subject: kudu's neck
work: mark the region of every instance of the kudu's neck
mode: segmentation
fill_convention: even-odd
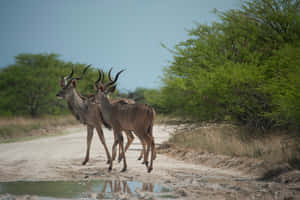
[[[87,104],[84,100],[79,94],[75,88],[74,87],[71,91],[71,94],[66,98],[69,108],[75,117],[82,122],[84,122],[85,121],[84,116],[85,111],[86,113],[87,108]]]
[[[112,112],[113,108],[111,103],[108,97],[103,95],[101,95],[99,99],[100,99],[100,104],[99,102],[100,107],[103,117],[106,122],[111,123],[112,119],[112,114],[113,116]]]

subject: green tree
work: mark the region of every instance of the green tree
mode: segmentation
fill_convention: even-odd
[[[300,41],[300,2],[296,0],[254,0],[244,2],[241,8],[224,12],[217,12],[221,21],[206,25],[199,25],[189,32],[190,38],[176,45],[174,50],[169,50],[174,54],[174,58],[170,65],[164,69],[163,86],[158,92],[159,97],[155,101],[167,112],[190,115],[203,120],[230,120],[239,122],[263,129],[279,126],[292,125],[296,127],[300,125],[300,115],[298,99],[300,94],[298,78],[300,74],[299,68],[300,62],[298,54]]]
[[[68,75],[71,71],[72,63],[66,63],[58,58],[60,57],[55,54],[21,54],[16,57],[16,63],[5,68],[0,73],[0,107],[1,115],[26,115],[35,116],[43,114],[56,114],[63,113],[67,111],[64,101],[60,101],[56,100],[56,93],[60,90],[59,81],[62,76]],[[94,92],[93,85],[91,81],[87,79],[83,79],[78,86],[79,90],[85,93]],[[95,80],[97,79],[97,74],[95,69],[89,69],[87,76]],[[81,64],[74,64],[76,74],[81,73],[85,65]]]

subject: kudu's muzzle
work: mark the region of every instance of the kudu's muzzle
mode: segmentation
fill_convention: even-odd
[[[62,99],[63,98],[63,94],[62,96],[61,92],[58,92],[56,95],[57,100],[58,99]]]

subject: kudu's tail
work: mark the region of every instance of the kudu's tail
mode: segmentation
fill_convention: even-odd
[[[149,124],[147,130],[147,134],[151,135],[152,137],[153,135],[153,129],[155,117],[156,114],[154,109],[150,107],[149,106],[148,114],[149,120]]]

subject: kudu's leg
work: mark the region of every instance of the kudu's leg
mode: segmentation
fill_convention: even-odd
[[[148,133],[144,134],[146,143],[147,144],[146,146],[146,150],[144,154],[144,162],[146,166],[147,167],[148,167],[148,163],[150,162],[148,162],[150,147],[151,149],[151,138],[146,134]]]
[[[119,141],[119,139],[117,135],[116,134],[115,130],[113,131],[114,133],[114,142],[112,146],[112,156],[113,160],[112,158],[108,169],[110,171],[112,170],[114,158],[116,157],[116,147],[119,143],[118,139]]]
[[[117,134],[119,143],[120,143],[122,151],[123,157],[123,170],[122,168],[121,172],[125,172],[127,168],[126,156],[125,154],[124,145],[124,141],[123,136],[120,130],[119,132],[118,130]]]
[[[115,157],[116,155],[116,147],[118,144],[121,145],[121,149],[123,154],[124,154],[123,161],[123,169],[120,171],[122,172],[126,171],[127,167],[126,157],[125,154],[123,142],[123,136],[121,130],[117,129],[112,130],[114,131],[114,135],[115,139],[114,143],[112,147],[112,157]],[[113,166],[113,160],[111,160],[109,168],[109,170],[110,172]]]
[[[150,173],[152,171],[153,167],[153,161],[155,156],[156,158],[155,140],[154,142],[153,131],[153,123],[150,127],[149,131],[147,133],[148,136],[151,142],[150,141],[151,149],[151,160],[150,165],[148,169],[148,173]],[[146,150],[148,151],[148,149]],[[148,154],[148,152],[146,153]],[[146,156],[148,157],[148,155]]]
[[[147,144],[145,140],[141,135],[137,134],[136,135],[140,141],[142,146],[142,151],[141,149],[140,156],[139,155],[138,160],[141,160],[143,157],[146,151],[146,146]],[[141,163],[144,164],[145,164],[145,160]]]
[[[152,136],[153,135],[148,133],[146,134],[145,135],[147,143],[147,149],[145,154],[145,158],[144,158],[146,166],[148,167],[148,172],[150,173],[152,171],[153,167],[153,161],[156,153],[155,146],[154,137]],[[150,149],[151,151],[150,166],[148,166],[148,161]]]
[[[89,126],[87,126],[87,144],[86,155],[84,161],[83,160],[82,165],[85,165],[89,160],[89,156],[91,143],[93,135],[93,127]]]
[[[127,143],[125,147],[125,152],[127,151],[129,147],[132,143],[134,139],[134,137],[131,131],[124,131],[127,137]],[[120,161],[122,160],[124,155],[121,153],[121,147],[119,144],[119,155],[118,162],[122,162]]]
[[[101,127],[96,127],[97,132],[100,140],[103,145],[106,152],[107,160],[107,164],[109,164],[111,160],[111,158],[108,148],[107,148],[105,140],[102,129]]]
[[[142,146],[142,151],[141,149],[140,156],[139,155],[138,160],[141,160],[143,156],[145,151],[146,151],[146,144],[145,140],[141,137],[138,137],[140,141]],[[144,160],[143,163],[141,164],[144,164]]]
[[[143,146],[143,150],[142,152],[144,156],[144,159],[142,163],[143,164],[147,165],[145,166],[148,167],[148,160],[147,149],[150,148],[150,143],[149,139],[143,130],[140,130],[136,132],[136,136],[137,134],[141,140],[141,142]]]
[[[156,158],[156,153],[157,155],[155,146],[154,144],[154,150],[153,148],[154,153],[153,156],[153,160],[157,159]],[[150,138],[154,140],[154,138],[152,134],[152,132]]]
[[[134,137],[131,131],[125,131],[127,138],[127,143],[125,147],[125,153],[127,151],[129,147],[132,143],[134,139]]]
[[[148,169],[149,174],[153,169],[153,161],[156,153],[155,146],[154,137],[152,137],[151,144],[151,160],[149,168]]]

